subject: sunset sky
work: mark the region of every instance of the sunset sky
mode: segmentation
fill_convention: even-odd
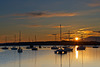
[[[16,35],[18,41],[18,34],[20,30],[22,33],[22,41],[28,41],[29,38],[34,41],[35,35],[37,36],[37,40],[40,41],[47,41],[54,40],[54,35],[52,37],[52,34],[57,34],[57,40],[59,40],[59,27],[60,23],[62,26],[62,30],[63,38],[66,38],[67,36],[68,35],[63,33],[68,33],[68,29],[69,30],[73,33],[76,33],[72,35],[72,37],[77,36],[79,36],[78,32],[79,33],[86,34],[86,36],[84,37],[91,36],[100,36],[100,4],[100,0],[0,0],[0,42],[4,42],[5,40],[5,36],[7,36],[9,42],[13,42],[14,40],[14,35]]]

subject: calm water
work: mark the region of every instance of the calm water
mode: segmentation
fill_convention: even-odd
[[[49,48],[42,48],[37,51],[27,50],[23,47],[23,53],[19,54],[20,53],[16,53],[18,52],[14,50],[1,50],[0,48],[0,67],[100,67],[100,48],[98,48],[86,47],[86,50],[82,51],[77,51],[75,47],[71,47],[73,48],[73,52],[69,52],[66,54],[62,55],[54,54],[54,51],[56,50],[52,50]]]

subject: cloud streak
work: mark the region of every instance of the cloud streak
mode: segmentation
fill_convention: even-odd
[[[87,5],[91,7],[96,7],[100,6],[100,3],[91,3]]]
[[[45,12],[29,12],[31,13],[18,14],[11,15],[13,16],[26,17],[34,17],[32,18],[36,17],[35,18],[48,17],[64,17],[77,16],[79,14],[77,13],[57,13]]]
[[[26,27],[33,28],[44,27],[42,25],[23,25]]]
[[[87,28],[83,28],[79,29],[79,31],[83,31],[93,29],[95,27],[85,27]]]
[[[56,26],[52,26],[52,28],[60,28],[60,26]],[[72,27],[70,26],[61,26],[63,28]]]
[[[94,14],[99,13],[100,13],[100,9],[93,9],[89,10],[86,10],[78,12],[80,13],[80,16],[85,16]]]
[[[21,25],[21,26],[29,28],[60,28],[60,26],[56,26],[50,25]],[[61,26],[62,28],[73,27],[71,26]]]

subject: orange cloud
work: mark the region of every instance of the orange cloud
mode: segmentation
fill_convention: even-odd
[[[13,18],[16,19],[33,19],[30,17],[21,17],[19,18]]]
[[[80,31],[85,30],[89,30],[95,27],[86,27],[88,28],[83,28],[79,29]]]
[[[52,36],[57,35],[59,34],[49,34],[46,36]]]
[[[20,25],[22,26],[30,28],[36,28],[40,27],[49,28],[60,28],[60,26],[47,25]],[[72,26],[61,26],[61,28],[65,28],[70,27]]]
[[[38,27],[42,27],[42,25],[23,25],[26,27],[33,28],[33,27],[37,28]]]
[[[65,12],[61,13],[59,11],[59,13],[45,12],[29,12],[29,13],[15,14],[8,15],[2,16],[0,16],[0,18],[10,17],[14,16],[15,18],[13,19],[26,19],[39,18],[46,17],[44,18],[53,17],[67,17],[76,16],[80,14],[78,13],[74,12],[76,13],[72,12],[74,13],[69,13]]]
[[[70,27],[72,26],[61,26],[61,28],[65,28]],[[54,26],[51,28],[60,28],[60,26]]]

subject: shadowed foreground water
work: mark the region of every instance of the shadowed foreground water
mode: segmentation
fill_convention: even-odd
[[[23,52],[24,53],[17,53],[17,51],[13,50],[1,50],[0,48],[0,67],[100,67],[100,48],[98,48],[86,47],[86,50],[77,51],[75,48],[76,47],[71,47],[73,48],[73,52],[68,52],[68,53],[63,55],[55,54],[54,53],[55,50],[51,50],[50,48],[42,48],[37,51],[28,50],[24,49]]]

